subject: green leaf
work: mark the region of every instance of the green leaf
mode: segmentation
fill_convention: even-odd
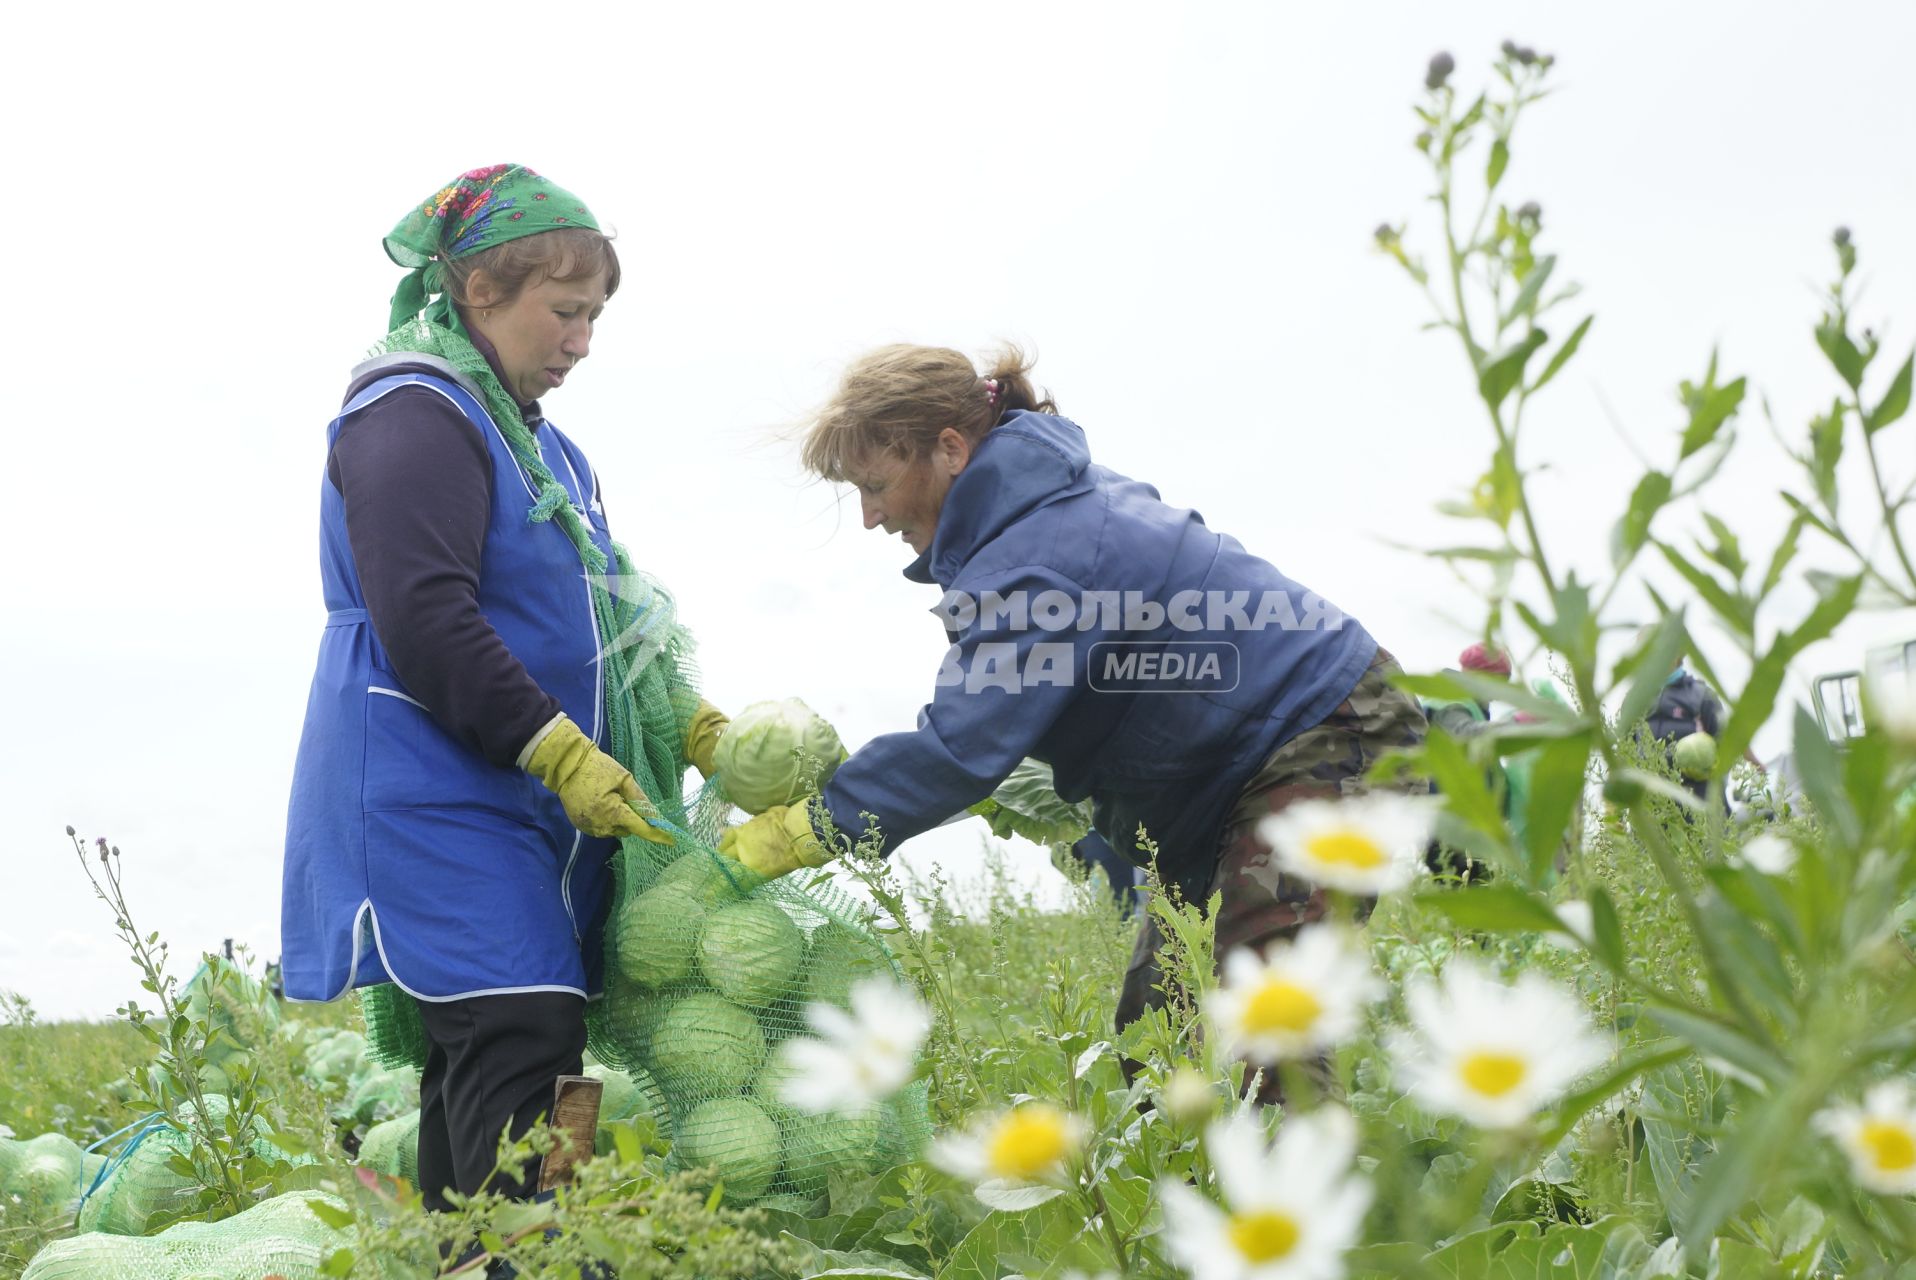
[[[1815,330],[1816,341],[1844,382],[1854,391],[1858,390],[1869,359],[1854,344],[1837,318],[1828,316]]]
[[[1702,802],[1686,788],[1668,779],[1641,769],[1626,767],[1610,777],[1604,788],[1605,797],[1619,804],[1629,804],[1646,792],[1693,811],[1702,812]]]
[[[1799,705],[1793,719],[1793,760],[1803,792],[1823,822],[1829,824],[1844,843],[1853,846],[1860,838],[1860,827],[1854,810],[1844,789],[1841,764],[1834,749],[1811,714]]]
[[[1524,277],[1520,288],[1501,320],[1500,328],[1507,327],[1519,319],[1533,314],[1539,297],[1557,262],[1555,255],[1546,255],[1539,259]]]
[[[1470,760],[1462,744],[1445,733],[1427,735],[1424,743],[1423,758],[1448,810],[1466,825],[1484,834],[1501,849],[1508,849],[1508,833],[1498,801],[1491,793],[1482,768]]]
[[[1680,1007],[1661,998],[1653,998],[1647,1008],[1649,1015],[1669,1032],[1685,1040],[1703,1056],[1718,1059],[1739,1071],[1760,1080],[1771,1081],[1781,1078],[1788,1069],[1774,1054],[1739,1031],[1708,1016]]]
[[[1725,587],[1705,571],[1691,563],[1682,553],[1668,543],[1657,540],[1655,544],[1668,562],[1712,608],[1721,619],[1746,638],[1754,635],[1754,608],[1740,593]]]
[[[1703,549],[1706,557],[1730,573],[1733,579],[1739,581],[1747,573],[1749,566],[1742,556],[1738,538],[1724,521],[1705,511],[1703,517],[1715,540],[1713,545]]]
[[[1393,684],[1415,695],[1435,700],[1474,700],[1484,702],[1503,702],[1544,719],[1577,725],[1583,719],[1571,706],[1544,696],[1526,686],[1474,671],[1449,670],[1428,676],[1400,676],[1393,679]]]
[[[1509,148],[1505,138],[1499,137],[1494,140],[1491,147],[1486,172],[1486,189],[1493,189],[1498,185],[1507,167],[1509,156]]]
[[[1521,382],[1525,366],[1533,354],[1547,342],[1547,334],[1542,328],[1532,328],[1523,338],[1488,357],[1479,378],[1479,387],[1482,397],[1494,411]]]
[[[980,1182],[974,1192],[977,1199],[991,1209],[1008,1212],[1020,1212],[1040,1206],[1064,1194],[1061,1188],[1048,1186],[1008,1183],[1002,1180],[993,1179]]]
[[[1718,1228],[1755,1195],[1764,1179],[1783,1163],[1781,1158],[1784,1145],[1802,1140],[1805,1116],[1801,1115],[1801,1105],[1791,1091],[1764,1099],[1752,1113],[1745,1113],[1726,1135],[1718,1152],[1700,1169],[1686,1221],[1676,1224],[1692,1258],[1701,1261]]]
[[[1553,649],[1569,658],[1574,670],[1595,665],[1598,636],[1597,620],[1592,612],[1588,588],[1578,581],[1573,570],[1557,589],[1552,601],[1556,615],[1547,622],[1521,601],[1515,604],[1519,615],[1538,637]]]
[[[1787,531],[1776,547],[1758,593],[1759,600],[1768,596],[1780,583],[1787,566],[1794,558],[1799,548],[1800,534],[1806,522],[1805,514],[1799,510],[1793,517]]]
[[[325,1225],[336,1230],[347,1230],[355,1223],[355,1215],[348,1209],[334,1205],[316,1196],[307,1198],[305,1202],[306,1208]]]
[[[1865,432],[1870,435],[1890,425],[1905,414],[1911,401],[1913,370],[1916,370],[1916,353],[1912,353],[1898,369],[1888,390],[1865,420]]]
[[[1810,426],[1812,479],[1819,499],[1827,510],[1836,511],[1838,495],[1836,473],[1843,451],[1843,431],[1845,412],[1842,401],[1833,401],[1829,413],[1812,419]]]
[[[1526,932],[1557,933],[1568,932],[1548,905],[1539,898],[1516,886],[1497,884],[1418,894],[1415,898],[1417,904],[1435,909],[1462,928],[1493,932],[1514,933]]]
[[[1779,491],[1779,495],[1792,510],[1804,523],[1833,538],[1834,532],[1804,501],[1787,491]]]
[[[1671,476],[1652,470],[1643,475],[1633,491],[1626,513],[1619,519],[1612,532],[1611,553],[1614,568],[1621,569],[1640,549],[1648,538],[1651,523],[1655,515],[1670,499],[1672,488]]]
[[[1738,378],[1721,388],[1714,385],[1714,357],[1710,375],[1702,387],[1683,384],[1682,397],[1691,414],[1681,440],[1679,460],[1687,459],[1711,443],[1722,427],[1738,410],[1746,392],[1746,379]]]
[[[1588,900],[1591,906],[1592,920],[1591,954],[1612,972],[1622,976],[1627,970],[1627,960],[1619,915],[1607,891],[1600,886],[1591,890]]]
[[[1537,749],[1524,810],[1524,843],[1532,884],[1543,884],[1549,879],[1569,824],[1584,794],[1588,762],[1593,741],[1588,734],[1563,738]]]
[[[1544,1131],[1543,1145],[1552,1145],[1562,1139],[1590,1110],[1606,1101],[1646,1072],[1688,1057],[1692,1051],[1686,1044],[1664,1039],[1644,1047],[1632,1056],[1618,1063],[1592,1083],[1564,1097],[1558,1105],[1554,1123]]]
[[[1531,395],[1535,394],[1551,381],[1575,354],[1594,319],[1594,314],[1585,317],[1553,354],[1531,388]]]
[[[1631,684],[1616,719],[1616,732],[1624,737],[1648,715],[1663,691],[1669,675],[1686,645],[1687,635],[1683,611],[1663,615],[1647,642],[1631,658]],[[1619,671],[1617,678],[1621,680],[1623,672]]]

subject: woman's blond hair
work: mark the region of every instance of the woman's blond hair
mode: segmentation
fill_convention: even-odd
[[[1055,415],[1058,411],[1048,392],[1035,390],[1028,376],[1034,364],[1016,345],[1004,345],[981,374],[966,355],[954,349],[895,343],[866,353],[847,368],[834,395],[803,424],[802,462],[809,471],[831,482],[847,481],[847,466],[879,452],[912,461],[928,455],[943,429],[956,429],[975,447],[1007,414],[1021,409]]]

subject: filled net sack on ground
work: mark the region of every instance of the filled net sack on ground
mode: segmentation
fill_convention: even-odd
[[[236,1216],[214,1223],[182,1222],[151,1238],[86,1233],[52,1243],[36,1255],[21,1280],[256,1280],[277,1275],[287,1280],[317,1280],[326,1257],[351,1243],[348,1237],[322,1223],[307,1206],[316,1199],[343,1211],[345,1202],[321,1192],[293,1192],[264,1201]]]
[[[13,1225],[40,1224],[70,1212],[80,1194],[86,1160],[82,1148],[61,1134],[46,1134],[28,1140],[0,1138],[0,1214]]]
[[[158,1118],[133,1136],[110,1158],[97,1179],[89,1181],[76,1216],[77,1231],[137,1237],[187,1210],[199,1191],[199,1183],[169,1166],[175,1156],[191,1156],[193,1138]],[[254,1139],[253,1151],[263,1159],[303,1163],[312,1163],[312,1156],[292,1157],[263,1136]],[[224,1122],[229,1104],[225,1097],[208,1095],[207,1110],[216,1123]],[[181,1120],[190,1123],[190,1102]]]
[[[405,1114],[376,1124],[366,1133],[356,1158],[357,1165],[393,1177],[402,1178],[413,1184],[418,1184],[418,1143],[420,1116],[418,1109]]]

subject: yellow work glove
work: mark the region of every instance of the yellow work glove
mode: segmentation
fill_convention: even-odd
[[[523,767],[559,798],[569,819],[584,834],[595,837],[635,836],[654,843],[671,844],[673,836],[649,824],[659,816],[629,771],[598,747],[567,717],[561,714],[536,738],[530,752],[522,756]]]
[[[709,779],[714,772],[714,756],[718,740],[730,723],[729,718],[702,698],[688,727],[684,745],[684,758],[698,769],[703,778]]]
[[[758,874],[770,878],[781,876],[802,866],[813,867],[824,865],[830,853],[813,831],[808,801],[790,806],[772,806],[739,826],[725,831],[720,838],[717,851]]]

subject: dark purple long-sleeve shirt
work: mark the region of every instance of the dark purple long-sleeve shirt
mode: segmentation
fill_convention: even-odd
[[[477,605],[481,558],[493,500],[491,463],[486,443],[455,404],[426,387],[399,388],[349,418],[341,427],[328,459],[328,478],[344,499],[346,527],[370,620],[397,676],[443,727],[496,765],[512,766],[531,737],[561,711],[559,701],[540,687],[489,624]],[[373,380],[401,372],[442,373],[429,366],[385,366],[357,378],[346,394],[348,400]],[[536,432],[544,422],[537,401],[523,407],[524,421]],[[475,335],[475,343],[497,369],[496,355]]]

